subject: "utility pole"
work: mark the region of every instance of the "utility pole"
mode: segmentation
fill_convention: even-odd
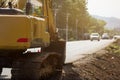
[[[78,27],[78,19],[76,17],[76,41],[78,38],[78,29],[77,31]]]
[[[54,9],[54,15],[55,25],[57,28],[57,15],[58,9],[56,9],[58,8]]]
[[[52,6],[54,13],[55,26],[57,27],[57,14],[59,10],[61,7],[61,5],[59,5],[53,1]]]
[[[61,7],[61,6],[56,4],[55,2],[53,8],[52,6],[54,13],[54,17],[55,25],[57,29],[56,28],[56,33],[57,31],[59,36],[60,36],[59,29],[57,25],[57,14]]]
[[[68,41],[68,23],[69,17],[69,13],[67,13],[66,16],[66,41]]]

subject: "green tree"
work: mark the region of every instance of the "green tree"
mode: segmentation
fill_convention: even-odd
[[[102,20],[98,19],[95,18],[91,16],[89,19],[89,23],[88,27],[89,25],[88,30],[89,33],[96,32],[100,33],[101,35],[104,31],[104,27],[106,24],[106,22]]]
[[[67,16],[69,13],[68,20],[69,38],[76,39],[75,35],[76,37],[77,35],[77,39],[82,39],[84,38],[84,34],[86,33],[95,32],[95,31],[101,33],[104,31],[104,25],[106,24],[103,20],[99,20],[95,18],[94,18],[88,13],[87,8],[86,6],[87,2],[86,0],[62,0],[60,3],[60,0],[54,0],[54,2],[53,3],[57,5],[55,6],[60,6],[60,8],[58,7],[56,8],[59,8],[57,12],[57,26],[60,30],[60,35],[61,33],[63,38],[65,38],[66,34],[65,30],[66,31],[67,20]]]
[[[77,22],[77,31],[78,31],[77,35],[79,36],[79,35],[82,30],[80,27],[82,27],[82,28],[88,24],[85,24],[85,21],[87,21],[87,17],[86,17],[88,13],[87,11],[86,4],[86,0],[65,0],[64,2],[63,0],[61,7],[62,5],[61,9],[59,9],[57,16],[57,27],[60,28],[64,29],[64,32],[66,27],[67,21],[66,23],[67,14],[69,14],[68,24],[69,28],[69,32],[71,35],[71,33],[75,36],[76,36],[76,32],[75,34],[76,28],[76,20]]]

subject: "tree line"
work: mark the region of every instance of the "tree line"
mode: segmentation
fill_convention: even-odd
[[[104,32],[104,27],[106,24],[106,22],[102,20],[97,19],[93,17],[88,13],[87,4],[87,0],[51,0],[53,1],[53,5],[52,3],[55,18],[56,22],[56,25],[59,30],[59,35],[63,38],[65,39],[66,37],[66,29],[68,29],[68,39],[71,40],[75,40],[84,39],[85,37],[85,33],[86,35],[91,33],[93,32],[97,32],[101,34]]]

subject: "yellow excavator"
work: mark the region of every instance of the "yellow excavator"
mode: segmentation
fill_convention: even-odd
[[[6,67],[11,68],[12,68],[11,73],[12,75],[11,80],[61,80],[62,70],[63,65],[65,60],[65,54],[66,42],[60,39],[60,37],[58,35],[57,29],[54,23],[54,20],[52,8],[52,0],[38,0],[34,2],[34,0],[0,0],[0,73],[2,73],[2,68]],[[41,9],[41,13],[39,16],[41,17],[39,17],[33,15],[34,11],[34,6],[33,6],[35,3],[36,2],[40,4],[39,7]]]

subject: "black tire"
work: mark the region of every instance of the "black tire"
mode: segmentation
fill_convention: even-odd
[[[46,56],[46,57],[43,61],[41,56],[37,56],[33,58],[33,57],[29,59],[22,60],[22,61],[20,60],[14,63],[14,67],[11,72],[12,73],[12,77],[11,80],[61,80],[62,70],[62,64],[60,60],[60,56],[56,55],[56,52],[55,54],[47,55]]]
[[[50,56],[52,57],[48,59],[52,59],[51,63],[52,61],[52,65],[54,65],[54,67],[52,75],[48,77],[49,78],[45,80],[62,80],[62,71],[63,63],[60,57],[60,54],[59,56],[53,55],[55,56]],[[53,58],[54,58],[54,59],[53,60]],[[56,64],[53,64],[54,63]]]

